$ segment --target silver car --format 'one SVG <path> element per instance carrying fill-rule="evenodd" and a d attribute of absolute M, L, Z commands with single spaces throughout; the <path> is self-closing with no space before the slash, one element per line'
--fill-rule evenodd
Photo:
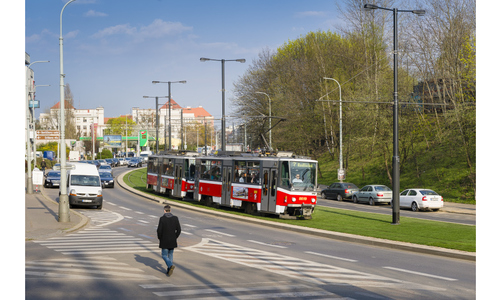
<path fill-rule="evenodd" d="M 360 202 L 367 202 L 371 205 L 375 205 L 377 203 L 385 203 L 390 204 L 392 200 L 392 190 L 384 185 L 368 185 L 361 188 L 357 193 L 353 195 L 353 202 L 357 203 Z"/>

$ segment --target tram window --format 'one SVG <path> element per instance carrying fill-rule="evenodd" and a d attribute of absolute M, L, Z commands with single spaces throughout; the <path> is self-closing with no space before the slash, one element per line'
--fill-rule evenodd
<path fill-rule="evenodd" d="M 245 182 L 246 177 L 245 173 L 247 173 L 246 162 L 244 161 L 235 161 L 235 166 L 233 182 Z"/>
<path fill-rule="evenodd" d="M 268 188 L 269 184 L 268 179 L 268 171 L 266 171 L 268 170 L 264 171 L 263 184 L 263 195 L 266 196 L 267 196 L 268 192 Z"/>
<path fill-rule="evenodd" d="M 271 196 L 273 196 L 274 197 L 276 193 L 276 170 L 272 170 L 271 182 L 270 186 L 271 184 Z"/>
<path fill-rule="evenodd" d="M 290 175 L 289 162 L 287 161 L 283 161 L 281 162 L 281 166 L 280 175 L 281 175 L 279 183 L 281 187 L 290 188 Z"/>
<path fill-rule="evenodd" d="M 164 159 L 163 167 L 164 169 L 163 174 L 172 176 L 174 173 L 174 167 L 173 160 L 171 159 Z"/>

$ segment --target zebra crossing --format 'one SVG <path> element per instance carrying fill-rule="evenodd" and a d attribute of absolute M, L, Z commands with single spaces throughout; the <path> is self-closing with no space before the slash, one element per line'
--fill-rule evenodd
<path fill-rule="evenodd" d="M 46 240 L 32 241 L 66 255 L 85 255 L 106 254 L 129 253 L 152 252 L 158 252 L 158 243 L 154 243 L 137 237 L 128 235 L 117 231 L 99 227 L 91 227 L 74 234 L 69 234 L 62 237 L 54 237 Z"/>
<path fill-rule="evenodd" d="M 269 252 L 240 246 L 207 238 L 203 238 L 201 243 L 183 249 L 216 258 L 247 266 L 253 268 L 259 269 L 289 277 L 299 279 L 303 282 L 306 281 L 317 285 L 330 284 L 354 284 L 358 286 L 392 287 L 401 285 L 405 282 L 399 280 L 376 275 L 334 266 L 317 263 L 316 262 L 283 255 L 273 252 Z"/>
<path fill-rule="evenodd" d="M 139 287 L 150 290 L 155 296 L 164 297 L 168 299 L 202 299 L 206 300 L 225 299 L 233 300 L 272 299 L 277 299 L 281 298 L 290 299 L 294 298 L 303 299 L 325 299 L 348 300 L 355 300 L 347 297 L 341 297 L 333 293 L 320 288 L 301 284 L 294 284 L 290 282 L 258 282 L 254 283 L 222 284 L 194 285 L 153 284 L 143 284 Z"/>
<path fill-rule="evenodd" d="M 25 266 L 25 275 L 26 279 L 30 279 L 49 278 L 56 279 L 60 278 L 81 280 L 86 279 L 102 279 L 125 280 L 161 280 L 158 277 L 146 274 L 142 269 L 134 268 L 127 264 L 110 257 L 96 256 L 94 257 L 86 257 L 85 259 L 71 258 L 65 258 L 45 260 L 26 261 Z"/>

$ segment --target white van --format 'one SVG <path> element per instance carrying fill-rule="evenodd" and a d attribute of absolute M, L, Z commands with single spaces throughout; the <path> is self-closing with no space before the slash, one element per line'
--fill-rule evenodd
<path fill-rule="evenodd" d="M 151 155 L 152 155 L 152 151 L 142 151 L 139 156 L 143 158 L 143 159 L 147 164 L 148 160 L 148 156 Z"/>
<path fill-rule="evenodd" d="M 80 163 L 73 163 L 70 165 L 74 165 L 74 169 L 68 170 L 67 191 L 68 189 L 69 205 L 71 209 L 74 206 L 97 206 L 97 209 L 102 209 L 103 199 L 101 182 L 98 170 L 94 164 Z"/>
<path fill-rule="evenodd" d="M 80 155 L 79 151 L 70 151 L 69 154 L 69 161 L 80 161 Z"/>

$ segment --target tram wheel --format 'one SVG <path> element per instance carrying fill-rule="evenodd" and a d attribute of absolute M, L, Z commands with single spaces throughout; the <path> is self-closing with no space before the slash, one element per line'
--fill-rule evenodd
<path fill-rule="evenodd" d="M 245 210 L 244 208 L 245 213 L 250 214 L 255 214 L 256 210 L 256 205 L 255 203 L 247 202 L 245 206 Z"/>

